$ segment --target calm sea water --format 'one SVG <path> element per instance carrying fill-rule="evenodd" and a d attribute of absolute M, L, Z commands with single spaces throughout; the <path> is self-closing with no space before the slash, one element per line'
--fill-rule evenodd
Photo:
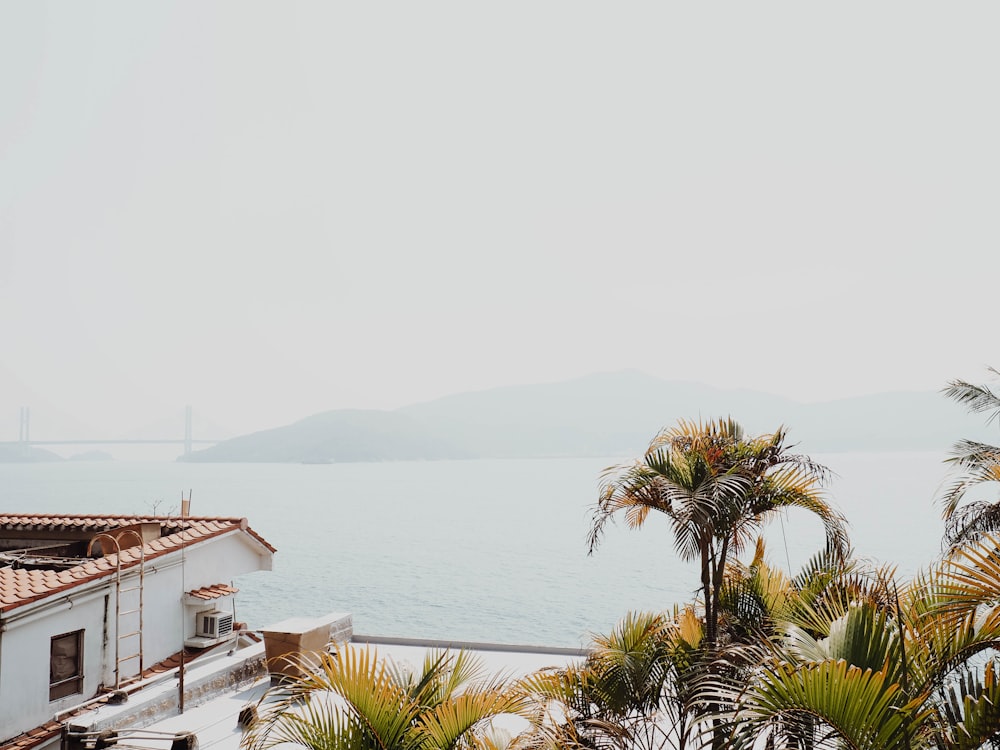
<path fill-rule="evenodd" d="M 351 612 L 358 633 L 561 646 L 586 646 L 592 633 L 608 631 L 628 610 L 663 609 L 691 599 L 698 582 L 695 566 L 677 559 L 665 518 L 652 518 L 641 532 L 612 525 L 594 556 L 588 556 L 585 538 L 602 468 L 622 459 L 597 459 L 492 460 L 311 465 L 283 464 L 190 464 L 163 462 L 69 462 L 54 464 L 0 464 L 0 511 L 11 512 L 177 514 L 182 492 L 193 491 L 192 515 L 247 516 L 252 527 L 278 548 L 273 570 L 240 577 L 237 616 L 255 628 L 291 616 Z M 828 491 L 829 500 L 847 516 L 857 555 L 898 565 L 900 573 L 911 574 L 938 555 L 942 525 L 933 498 L 946 474 L 942 453 L 849 453 L 815 456 L 838 474 Z M 790 512 L 768 531 L 771 563 L 795 570 L 822 546 L 821 526 L 809 514 Z"/>

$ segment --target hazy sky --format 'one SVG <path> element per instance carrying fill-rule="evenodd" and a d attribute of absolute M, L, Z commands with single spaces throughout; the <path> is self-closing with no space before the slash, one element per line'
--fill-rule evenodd
<path fill-rule="evenodd" d="M 390 408 L 459 391 L 565 379 L 597 371 L 637 368 L 657 376 L 764 390 L 809 401 L 888 390 L 938 390 L 949 378 L 986 379 L 985 365 L 1000 365 L 994 330 L 1000 262 L 1000 4 L 985 3 L 652 3 L 11 2 L 0 5 L 0 429 L 15 440 L 19 406 L 32 406 L 34 438 L 57 413 L 108 435 L 182 412 L 184 405 L 234 431 L 259 429 L 340 407 Z"/>

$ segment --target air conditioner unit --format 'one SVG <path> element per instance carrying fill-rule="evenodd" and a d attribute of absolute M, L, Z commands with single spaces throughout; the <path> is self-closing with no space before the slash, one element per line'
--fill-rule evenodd
<path fill-rule="evenodd" d="M 231 634 L 233 627 L 233 617 L 232 613 L 226 613 L 219 611 L 206 611 L 197 613 L 196 628 L 196 635 L 200 637 L 211 638 L 221 638 Z"/>

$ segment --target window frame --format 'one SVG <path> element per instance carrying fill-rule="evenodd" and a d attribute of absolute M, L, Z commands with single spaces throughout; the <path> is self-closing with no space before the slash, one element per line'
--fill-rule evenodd
<path fill-rule="evenodd" d="M 79 694 L 83 692 L 84 668 L 84 628 L 52 636 L 50 640 L 50 657 L 49 702 L 55 701 L 70 696 Z M 58 643 L 63 642 L 70 638 L 75 639 L 76 649 L 74 671 L 72 675 L 57 680 L 53 679 L 53 662 L 56 657 L 55 649 Z"/>

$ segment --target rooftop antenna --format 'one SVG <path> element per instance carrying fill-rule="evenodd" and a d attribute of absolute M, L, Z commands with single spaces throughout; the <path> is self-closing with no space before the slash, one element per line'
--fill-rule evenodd
<path fill-rule="evenodd" d="M 184 614 L 182 606 L 180 625 L 182 646 L 180 652 L 180 662 L 178 672 L 178 707 L 179 713 L 183 714 L 185 709 L 186 650 L 183 644 L 183 640 L 186 636 Z M 181 544 L 181 592 L 182 598 L 187 590 L 186 585 L 186 545 Z M 193 490 L 189 489 L 187 500 L 181 490 L 181 510 L 180 514 L 182 518 L 188 517 L 190 513 L 191 498 Z M 186 528 L 182 527 L 181 531 L 182 537 L 186 532 Z"/>

